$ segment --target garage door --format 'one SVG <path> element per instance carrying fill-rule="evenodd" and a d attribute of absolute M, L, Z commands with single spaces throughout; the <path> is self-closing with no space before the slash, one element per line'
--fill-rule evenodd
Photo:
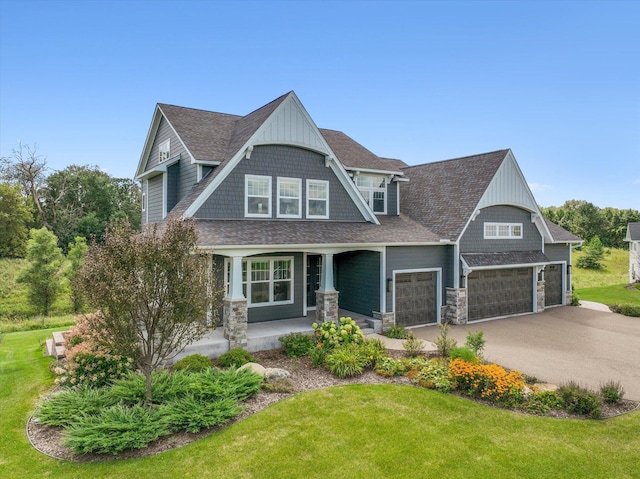
<path fill-rule="evenodd" d="M 416 272 L 414 273 L 401 273 L 395 275 L 395 303 L 396 323 L 405 326 L 433 323 L 437 322 L 437 272 Z"/>
<path fill-rule="evenodd" d="M 548 265 L 545 270 L 544 277 L 545 275 L 545 306 L 562 305 L 562 264 L 555 264 L 553 265 Z"/>
<path fill-rule="evenodd" d="M 515 268 L 511 269 L 474 271 L 468 276 L 468 320 L 475 320 L 529 312 L 533 312 L 533 272 L 531 268 Z"/>

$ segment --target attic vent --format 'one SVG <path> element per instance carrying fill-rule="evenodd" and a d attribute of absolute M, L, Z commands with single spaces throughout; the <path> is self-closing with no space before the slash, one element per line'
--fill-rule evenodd
<path fill-rule="evenodd" d="M 169 159 L 170 157 L 170 139 L 165 140 L 167 141 L 162 142 L 159 146 L 159 162 L 163 162 Z"/>

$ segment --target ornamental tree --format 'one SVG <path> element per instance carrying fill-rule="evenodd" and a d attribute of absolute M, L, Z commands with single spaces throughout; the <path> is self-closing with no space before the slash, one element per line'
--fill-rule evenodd
<path fill-rule="evenodd" d="M 95 317 L 94 328 L 105 333 L 97 339 L 112 353 L 133 358 L 137 366 L 146 377 L 146 405 L 151 404 L 151 373 L 181 352 L 189 344 L 201 338 L 207 329 L 206 325 L 207 317 L 217 312 L 222 290 L 216 286 L 205 256 L 198 255 L 196 251 L 197 232 L 192 221 L 173 220 L 162 226 L 154 225 L 142 233 L 136 233 L 128 222 L 114 223 L 107 230 L 102 244 L 93 243 L 75 280 L 76 286 L 93 306 L 102 312 Z"/>

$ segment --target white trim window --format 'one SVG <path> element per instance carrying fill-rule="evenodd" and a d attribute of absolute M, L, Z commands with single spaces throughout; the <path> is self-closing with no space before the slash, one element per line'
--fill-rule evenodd
<path fill-rule="evenodd" d="M 301 209 L 301 179 L 297 178 L 287 178 L 277 177 L 278 206 L 277 217 L 282 218 L 301 218 L 302 214 Z"/>
<path fill-rule="evenodd" d="M 360 174 L 356 176 L 355 181 L 357 187 L 375 214 L 386 214 L 387 210 L 386 194 L 387 190 L 387 184 L 386 177 L 382 176 Z"/>
<path fill-rule="evenodd" d="M 168 139 L 163 142 L 159 144 L 159 162 L 161 163 L 169 159 L 170 159 L 170 139 Z"/>
<path fill-rule="evenodd" d="M 314 219 L 329 219 L 329 182 L 324 180 L 307 180 L 306 185 L 307 200 L 306 203 L 307 210 L 306 214 L 307 218 Z"/>
<path fill-rule="evenodd" d="M 147 211 L 147 198 L 148 184 L 148 180 L 144 179 L 142 183 L 141 194 L 141 209 L 143 213 Z"/>
<path fill-rule="evenodd" d="M 523 227 L 522 223 L 492 223 L 486 222 L 484 225 L 484 239 L 523 239 Z"/>
<path fill-rule="evenodd" d="M 271 187 L 272 182 L 270 176 L 245 175 L 245 217 L 271 217 Z"/>
<path fill-rule="evenodd" d="M 242 261 L 242 271 L 243 293 L 247 299 L 249 307 L 254 307 L 287 304 L 292 304 L 294 300 L 294 287 L 293 278 L 294 264 L 293 257 L 258 257 Z M 225 284 L 227 295 L 229 291 L 229 285 L 231 265 L 231 260 L 227 258 L 225 262 Z"/>

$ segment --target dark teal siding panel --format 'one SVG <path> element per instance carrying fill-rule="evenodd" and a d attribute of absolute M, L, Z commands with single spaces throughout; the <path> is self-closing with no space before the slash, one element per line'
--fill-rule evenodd
<path fill-rule="evenodd" d="M 336 268 L 335 286 L 339 293 L 339 304 L 341 308 L 369 316 L 373 316 L 371 312 L 380 310 L 380 253 L 368 251 L 357 251 L 344 253 L 334 256 L 334 261 Z"/>
<path fill-rule="evenodd" d="M 152 223 L 160 221 L 163 219 L 163 175 L 158 175 L 148 180 L 148 222 Z"/>

